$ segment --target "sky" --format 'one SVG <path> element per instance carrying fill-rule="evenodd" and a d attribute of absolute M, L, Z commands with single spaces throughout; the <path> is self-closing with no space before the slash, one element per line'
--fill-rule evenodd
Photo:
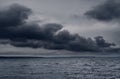
<path fill-rule="evenodd" d="M 90 31 L 92 30 L 96 31 L 97 28 L 95 27 L 100 23 L 93 24 L 92 20 L 91 23 L 85 18 L 84 17 L 84 13 L 90 9 L 106 0 L 102 0 L 76 0 L 72 1 L 74 0 L 43 0 L 45 1 L 41 0 L 23 0 L 25 1 L 21 0 L 10 0 L 12 1 L 6 0 L 0 0 L 1 1 L 0 4 L 2 6 L 11 5 L 9 4 L 17 3 L 28 7 L 32 9 L 34 13 L 34 17 L 35 15 L 39 21 L 39 19 L 42 20 L 40 19 L 45 20 L 47 20 L 49 22 L 57 22 L 65 25 L 65 28 L 69 30 L 74 33 L 81 33 L 81 35 L 89 36 L 88 34 L 92 32 L 87 33 L 86 31 Z M 86 26 L 91 25 L 91 27 L 88 27 Z M 100 26 L 98 29 L 102 29 Z M 103 24 L 101 23 L 101 25 L 105 25 Z M 93 35 L 93 34 L 94 33 L 90 34 Z"/>
<path fill-rule="evenodd" d="M 60 50 L 79 51 L 96 51 L 104 47 L 109 47 L 113 46 L 113 43 L 117 44 L 118 47 L 120 45 L 119 36 L 119 32 L 120 26 L 119 22 L 120 16 L 120 5 L 119 7 L 120 1 L 118 0 L 0 0 L 0 30 L 1 34 L 0 35 L 0 43 L 1 49 L 0 47 L 1 52 L 16 52 L 20 50 L 21 50 L 28 52 L 30 52 L 26 50 L 31 50 L 34 52 L 39 50 L 39 51 L 44 49 L 44 51 L 48 50 Z M 99 37 L 95 39 L 94 38 L 94 37 Z"/>

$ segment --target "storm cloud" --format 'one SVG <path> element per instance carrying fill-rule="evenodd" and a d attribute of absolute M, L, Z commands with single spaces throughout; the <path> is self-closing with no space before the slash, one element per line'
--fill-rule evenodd
<path fill-rule="evenodd" d="M 24 23 L 27 18 L 28 20 L 28 15 L 32 12 L 31 9 L 25 7 L 17 4 L 14 4 L 6 8 L 0 10 L 0 24 L 1 28 L 12 27 L 23 24 Z"/>
<path fill-rule="evenodd" d="M 85 14 L 86 15 L 91 18 L 101 21 L 106 21 L 119 20 L 120 18 L 120 0 L 107 0 L 107 1 L 101 4 L 100 4 L 92 9 L 92 10 L 87 11 Z"/>
<path fill-rule="evenodd" d="M 5 9 L 1 10 L 0 11 L 0 43 L 3 44 L 8 44 L 12 45 L 16 47 L 23 47 L 40 48 L 53 49 L 62 50 L 62 49 L 74 51 L 101 51 L 99 50 L 103 47 L 100 46 L 109 47 L 113 46 L 113 44 L 109 43 L 108 43 L 102 38 L 98 38 L 93 40 L 92 38 L 86 38 L 82 37 L 77 34 L 72 34 L 68 31 L 66 30 L 62 30 L 62 29 L 64 26 L 60 24 L 54 23 L 48 23 L 39 25 L 39 23 L 28 22 L 26 21 L 29 17 L 29 16 L 32 12 L 32 10 L 24 6 L 18 5 L 19 4 L 14 4 L 9 7 Z"/>

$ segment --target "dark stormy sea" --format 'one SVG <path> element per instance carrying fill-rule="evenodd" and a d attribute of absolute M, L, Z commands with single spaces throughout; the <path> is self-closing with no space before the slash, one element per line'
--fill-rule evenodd
<path fill-rule="evenodd" d="M 120 79 L 120 57 L 118 56 L 52 56 L 54 57 L 50 56 L 46 57 L 47 56 L 35 57 L 36 56 L 30 57 L 32 56 L 25 57 L 27 56 L 21 56 L 15 57 L 17 56 L 12 57 L 6 56 L 1 56 L 0 59 L 0 79 Z"/>

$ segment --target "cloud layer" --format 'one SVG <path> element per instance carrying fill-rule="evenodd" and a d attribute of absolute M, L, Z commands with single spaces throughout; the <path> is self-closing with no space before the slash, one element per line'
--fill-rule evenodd
<path fill-rule="evenodd" d="M 14 4 L 9 7 L 3 10 L 0 10 L 0 43 L 3 44 L 10 44 L 17 47 L 27 47 L 38 48 L 55 49 L 59 50 L 62 49 L 74 51 L 101 51 L 101 48 L 110 47 L 114 45 L 114 44 L 106 42 L 100 35 L 100 37 L 96 37 L 96 39 L 94 40 L 90 38 L 86 38 L 82 37 L 77 34 L 72 34 L 66 30 L 61 30 L 64 26 L 60 24 L 54 23 L 48 23 L 39 25 L 38 23 L 28 22 L 26 21 L 31 13 L 32 13 L 32 10 L 24 6 L 18 5 L 19 4 Z"/>
<path fill-rule="evenodd" d="M 88 11 L 84 14 L 91 18 L 93 18 L 100 21 L 106 21 L 119 20 L 120 18 L 120 0 L 107 0 L 106 2 L 95 7 L 91 10 Z"/>

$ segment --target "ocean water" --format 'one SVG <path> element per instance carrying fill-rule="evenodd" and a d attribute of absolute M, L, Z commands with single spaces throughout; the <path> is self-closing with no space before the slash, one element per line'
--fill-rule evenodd
<path fill-rule="evenodd" d="M 114 58 L 116 57 L 91 57 L 71 58 L 70 57 L 68 58 L 61 57 L 61 58 L 42 58 L 27 58 L 23 57 L 25 58 L 0 58 L 0 79 L 120 79 L 120 58 L 118 57 Z"/>

